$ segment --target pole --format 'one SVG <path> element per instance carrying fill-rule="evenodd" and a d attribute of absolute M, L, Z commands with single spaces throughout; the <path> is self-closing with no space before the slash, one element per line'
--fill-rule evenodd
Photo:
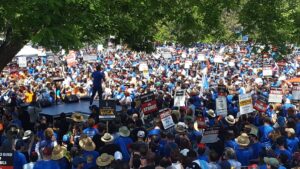
<path fill-rule="evenodd" d="M 106 121 L 106 131 L 108 134 L 109 130 L 108 132 L 109 121 Z"/>

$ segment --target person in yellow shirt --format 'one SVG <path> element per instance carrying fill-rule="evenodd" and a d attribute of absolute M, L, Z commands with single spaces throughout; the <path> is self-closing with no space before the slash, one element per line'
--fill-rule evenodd
<path fill-rule="evenodd" d="M 27 87 L 27 90 L 25 92 L 25 102 L 29 104 L 32 103 L 33 99 L 34 93 L 35 92 L 31 91 L 30 87 Z"/>

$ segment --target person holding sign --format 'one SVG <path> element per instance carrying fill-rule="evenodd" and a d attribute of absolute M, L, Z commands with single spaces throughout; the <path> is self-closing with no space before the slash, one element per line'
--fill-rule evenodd
<path fill-rule="evenodd" d="M 90 106 L 92 105 L 94 98 L 96 94 L 97 93 L 98 93 L 99 101 L 99 105 L 100 107 L 100 103 L 101 103 L 103 90 L 102 89 L 102 82 L 105 82 L 105 74 L 100 70 L 102 70 L 100 65 L 97 65 L 96 67 L 96 71 L 92 73 L 93 82 L 92 93 L 91 99 L 90 102 Z"/>

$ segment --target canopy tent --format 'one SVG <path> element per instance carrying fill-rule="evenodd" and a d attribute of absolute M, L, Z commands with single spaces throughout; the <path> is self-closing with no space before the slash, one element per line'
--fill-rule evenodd
<path fill-rule="evenodd" d="M 28 45 L 25 46 L 18 52 L 16 56 L 18 57 L 23 56 L 27 57 L 38 56 L 39 52 L 38 50 Z"/>

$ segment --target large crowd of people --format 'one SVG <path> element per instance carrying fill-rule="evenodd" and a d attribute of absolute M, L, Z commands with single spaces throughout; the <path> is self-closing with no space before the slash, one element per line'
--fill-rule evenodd
<path fill-rule="evenodd" d="M 82 51 L 74 52 L 77 61 L 70 62 L 67 57 L 59 56 L 55 59 L 39 58 L 27 58 L 27 68 L 3 71 L 0 78 L 1 103 L 0 124 L 0 152 L 13 152 L 13 168 L 18 169 L 91 169 L 97 168 L 132 169 L 197 169 L 282 168 L 296 168 L 300 166 L 300 116 L 299 107 L 300 93 L 297 78 L 300 74 L 300 53 L 284 56 L 283 60 L 277 61 L 278 53 L 274 46 L 266 50 L 261 46 L 248 43 L 247 44 L 219 45 L 197 44 L 190 48 L 174 45 L 158 47 L 155 53 L 149 54 L 129 50 L 125 48 L 88 51 L 97 57 L 93 60 L 85 59 Z M 69 101 L 78 100 L 90 100 L 90 116 L 86 120 L 81 113 L 74 112 L 70 118 L 64 113 L 59 112 L 60 116 L 52 121 L 39 114 L 44 106 L 55 106 L 54 103 L 64 104 Z M 98 118 L 106 100 L 115 101 L 114 118 L 109 120 Z M 250 96 L 250 101 L 242 100 L 245 96 Z M 54 78 L 62 78 L 58 82 Z M 142 96 L 148 96 L 146 101 Z M 182 95 L 177 94 L 182 91 Z"/>

